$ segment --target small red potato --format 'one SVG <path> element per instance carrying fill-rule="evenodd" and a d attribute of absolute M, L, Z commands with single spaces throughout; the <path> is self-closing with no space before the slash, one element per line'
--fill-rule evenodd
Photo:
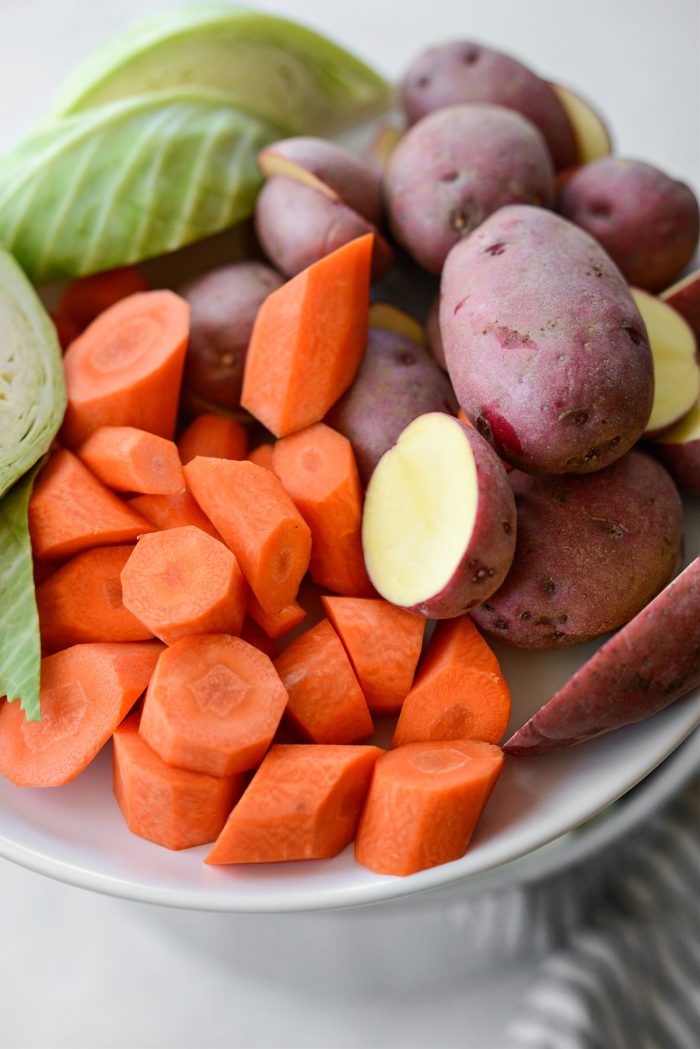
<path fill-rule="evenodd" d="M 610 131 L 601 116 L 590 103 L 569 88 L 552 82 L 550 86 L 563 106 L 573 130 L 576 147 L 575 163 L 582 165 L 611 154 L 613 147 Z"/>
<path fill-rule="evenodd" d="M 562 103 L 550 85 L 521 63 L 510 56 L 470 41 L 454 41 L 433 47 L 419 55 L 408 68 L 400 84 L 400 98 L 410 123 L 414 123 L 429 113 L 449 105 L 464 103 L 492 103 L 514 110 L 534 124 L 544 136 L 557 170 L 576 164 L 576 148 L 573 130 Z"/>
<path fill-rule="evenodd" d="M 647 606 L 602 647 L 503 747 L 507 753 L 519 755 L 538 755 L 575 745 L 610 731 L 648 718 L 700 685 L 700 557 L 696 559 Z"/>
<path fill-rule="evenodd" d="M 630 284 L 653 291 L 665 288 L 682 270 L 694 255 L 700 233 L 700 210 L 694 193 L 687 185 L 670 177 L 652 165 L 640 161 L 604 157 L 578 169 L 563 185 L 558 197 L 557 208 L 563 216 L 581 227 L 598 240 L 618 266 Z"/>
<path fill-rule="evenodd" d="M 431 353 L 435 361 L 442 370 L 447 371 L 447 367 L 441 333 L 439 320 L 440 306 L 440 294 L 438 293 L 434 298 L 431 304 L 426 321 L 426 332 Z"/>
<path fill-rule="evenodd" d="M 370 579 L 381 596 L 397 606 L 435 619 L 455 618 L 489 598 L 507 576 L 515 549 L 516 524 L 514 499 L 505 470 L 490 446 L 473 430 L 452 417 L 436 412 L 417 417 L 400 435 L 396 444 L 382 457 L 373 474 L 366 493 L 362 533 L 365 561 Z"/>
<path fill-rule="evenodd" d="M 649 456 L 635 450 L 607 468 L 587 476 L 539 477 L 514 471 L 509 475 L 517 507 L 518 539 L 512 568 L 500 590 L 471 615 L 479 628 L 490 637 L 524 649 L 558 648 L 586 641 L 623 625 L 641 610 L 672 578 L 681 563 L 682 535 L 682 507 L 675 485 L 663 467 Z"/>
<path fill-rule="evenodd" d="M 693 331 L 696 337 L 700 341 L 700 269 L 697 269 L 659 294 L 660 298 L 682 315 Z"/>
<path fill-rule="evenodd" d="M 431 273 L 439 274 L 450 249 L 498 208 L 515 202 L 550 206 L 554 194 L 553 169 L 543 138 L 534 125 L 513 111 L 494 105 L 455 105 L 436 111 L 423 118 L 404 135 L 390 157 L 384 177 L 384 188 L 389 224 L 394 236 L 416 262 Z"/>
<path fill-rule="evenodd" d="M 697 402 L 684 418 L 649 446 L 650 450 L 665 466 L 682 493 L 692 496 L 700 496 L 700 402 Z"/>
<path fill-rule="evenodd" d="M 378 176 L 382 176 L 391 155 L 405 131 L 405 127 L 387 123 L 379 127 L 365 152 L 365 160 L 371 168 Z"/>

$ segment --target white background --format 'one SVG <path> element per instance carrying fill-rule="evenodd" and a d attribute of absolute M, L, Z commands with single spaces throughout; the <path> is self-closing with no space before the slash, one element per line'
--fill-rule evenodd
<path fill-rule="evenodd" d="M 372 945 L 392 936 L 391 916 L 378 908 L 367 944 L 348 936 L 348 916 L 266 918 L 177 913 L 101 897 L 54 883 L 0 861 L 0 1049 L 39 1047 L 288 1047 L 458 1047 L 481 1049 L 500 1046 L 504 1026 L 531 974 L 526 964 L 481 974 L 471 965 L 456 965 L 449 979 L 436 958 L 469 956 L 461 929 L 435 919 L 431 941 L 426 942 L 424 923 L 402 953 L 373 952 Z M 698 0 L 438 0 L 351 0 L 347 3 L 318 0 L 278 0 L 267 9 L 301 19 L 358 51 L 389 76 L 396 76 L 416 51 L 429 43 L 455 36 L 471 37 L 516 54 L 548 78 L 579 88 L 607 114 L 619 154 L 646 159 L 698 186 L 700 182 L 700 7 Z M 137 0 L 0 0 L 0 150 L 9 147 L 40 111 L 59 80 L 90 47 L 139 14 L 165 5 Z M 381 966 L 390 957 L 392 972 Z"/>

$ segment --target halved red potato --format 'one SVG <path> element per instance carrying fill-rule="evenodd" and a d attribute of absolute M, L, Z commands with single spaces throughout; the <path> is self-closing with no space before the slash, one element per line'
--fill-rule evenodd
<path fill-rule="evenodd" d="M 576 145 L 577 163 L 582 165 L 611 154 L 613 149 L 610 132 L 599 113 L 582 97 L 570 89 L 559 84 L 550 83 L 550 87 L 553 89 L 565 111 L 572 128 Z"/>
<path fill-rule="evenodd" d="M 700 269 L 696 269 L 685 277 L 660 293 L 660 298 L 682 315 L 693 331 L 696 337 L 700 340 Z"/>
<path fill-rule="evenodd" d="M 700 496 L 700 401 L 696 403 L 683 419 L 649 446 L 657 458 L 661 460 L 681 491 L 686 495 Z"/>

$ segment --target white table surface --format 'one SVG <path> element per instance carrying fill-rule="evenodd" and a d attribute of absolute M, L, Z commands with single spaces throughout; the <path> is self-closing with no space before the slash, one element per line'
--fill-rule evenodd
<path fill-rule="evenodd" d="M 373 969 L 371 948 L 352 958 L 347 952 L 347 916 L 229 917 L 171 911 L 103 897 L 62 885 L 0 861 L 0 1049 L 131 1047 L 348 1047 L 499 1048 L 504 1027 L 531 975 L 531 966 L 520 964 L 477 976 L 456 964 L 450 980 L 431 978 L 430 960 L 459 947 L 460 930 L 436 922 L 436 940 L 426 945 L 423 925 L 407 943 L 406 963 L 389 972 Z M 577 87 L 604 111 L 613 129 L 618 153 L 648 160 L 699 187 L 700 181 L 700 2 L 688 0 L 437 0 L 422 4 L 409 0 L 277 0 L 266 9 L 300 19 L 336 37 L 393 77 L 422 46 L 455 36 L 472 37 L 518 55 L 547 77 Z M 37 115 L 57 82 L 90 47 L 139 14 L 167 5 L 146 0 L 0 0 L 0 149 L 8 148 Z M 388 917 L 378 908 L 372 940 L 388 933 Z"/>

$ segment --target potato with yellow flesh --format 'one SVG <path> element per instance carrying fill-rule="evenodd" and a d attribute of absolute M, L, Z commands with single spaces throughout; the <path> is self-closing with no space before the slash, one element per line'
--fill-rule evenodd
<path fill-rule="evenodd" d="M 609 129 L 598 112 L 583 98 L 571 89 L 552 82 L 550 85 L 561 103 L 568 117 L 573 130 L 576 148 L 575 164 L 586 164 L 612 153 L 612 141 Z"/>
<path fill-rule="evenodd" d="M 692 409 L 672 429 L 668 430 L 649 446 L 654 455 L 662 461 L 683 494 L 700 497 L 700 402 L 696 402 Z"/>

